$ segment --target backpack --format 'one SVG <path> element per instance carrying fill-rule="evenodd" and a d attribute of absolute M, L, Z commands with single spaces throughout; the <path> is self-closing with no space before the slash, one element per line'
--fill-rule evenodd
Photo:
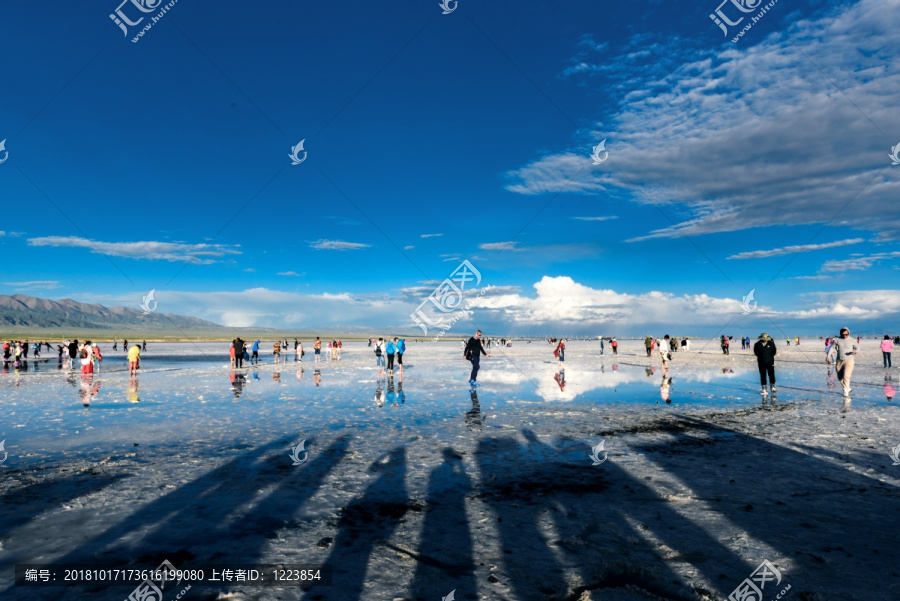
<path fill-rule="evenodd" d="M 377 358 L 382 356 L 382 351 L 381 346 L 376 344 L 376 346 L 374 352 Z"/>
<path fill-rule="evenodd" d="M 405 343 L 405 339 L 400 339 L 399 342 L 398 352 L 402 354 L 403 353 L 405 352 L 406 348 Z"/>

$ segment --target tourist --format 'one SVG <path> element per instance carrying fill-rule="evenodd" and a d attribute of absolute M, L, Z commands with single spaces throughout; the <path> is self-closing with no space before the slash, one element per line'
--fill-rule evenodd
<path fill-rule="evenodd" d="M 403 368 L 403 355 L 406 349 L 405 344 L 405 339 L 401 338 L 395 337 L 394 342 L 396 351 L 397 363 L 399 367 L 399 374 L 402 378 Z"/>
<path fill-rule="evenodd" d="M 560 371 L 564 370 L 565 354 L 565 348 L 564 339 L 560 338 L 556 348 L 553 354 L 558 360 L 558 368 Z"/>
<path fill-rule="evenodd" d="M 317 336 L 314 342 L 314 362 L 319 362 L 321 353 L 321 339 Z"/>
<path fill-rule="evenodd" d="M 385 348 L 387 363 L 387 370 L 388 374 L 393 374 L 394 364 L 395 358 L 396 348 L 394 340 L 389 339 L 386 344 Z"/>
<path fill-rule="evenodd" d="M 772 395 L 776 394 L 775 363 L 775 358 L 777 351 L 774 341 L 767 333 L 762 333 L 753 348 L 754 354 L 757 358 L 757 361 L 761 384 L 761 395 L 767 395 L 767 375 L 771 390 Z"/>
<path fill-rule="evenodd" d="M 849 330 L 843 327 L 840 331 L 840 336 L 836 338 L 826 359 L 826 363 L 829 364 L 834 360 L 836 364 L 837 377 L 840 381 L 843 388 L 843 396 L 848 398 L 851 391 L 850 383 L 854 365 L 855 356 L 858 351 L 859 345 L 849 338 Z"/>
<path fill-rule="evenodd" d="M 384 358 L 385 348 L 383 337 L 379 337 L 375 345 L 374 353 L 376 357 L 376 365 L 378 368 L 378 377 L 381 377 L 385 364 L 385 356 Z"/>
<path fill-rule="evenodd" d="M 885 334 L 882 341 L 881 345 L 881 349 L 883 354 L 883 358 L 884 368 L 892 368 L 891 355 L 893 348 L 893 343 L 889 335 Z"/>
<path fill-rule="evenodd" d="M 469 383 L 472 388 L 478 387 L 477 381 L 477 377 L 480 366 L 480 360 L 482 353 L 486 358 L 490 358 L 483 346 L 481 339 L 482 332 L 478 329 L 474 336 L 468 340 L 465 346 L 463 357 L 471 362 L 472 366 Z"/>
<path fill-rule="evenodd" d="M 134 345 L 128 352 L 127 357 L 129 364 L 129 375 L 133 376 L 137 374 L 137 370 L 139 369 L 140 355 L 140 348 L 138 345 Z"/>

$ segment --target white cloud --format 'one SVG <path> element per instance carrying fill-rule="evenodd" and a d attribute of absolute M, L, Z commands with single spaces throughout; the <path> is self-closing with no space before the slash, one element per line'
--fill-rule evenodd
<path fill-rule="evenodd" d="M 433 234 L 424 234 L 420 235 L 420 238 L 442 237 L 444 235 L 441 233 L 435 233 Z"/>
<path fill-rule="evenodd" d="M 306 272 L 300 273 L 299 273 L 292 271 L 287 271 L 283 272 L 279 272 L 275 274 L 279 276 L 292 277 L 301 277 L 306 274 Z"/>
<path fill-rule="evenodd" d="M 507 242 L 485 243 L 478 246 L 479 249 L 484 250 L 494 250 L 501 251 L 505 250 L 516 251 L 521 251 L 526 250 L 521 248 L 517 248 L 518 242 L 516 241 L 509 241 Z"/>
<path fill-rule="evenodd" d="M 466 326 L 474 325 L 496 335 L 546 335 L 560 332 L 615 335 L 673 334 L 712 335 L 727 325 L 738 330 L 761 327 L 771 331 L 774 324 L 785 330 L 826 333 L 837 327 L 835 319 L 851 324 L 867 320 L 879 326 L 900 316 L 900 290 L 818 292 L 801 295 L 801 307 L 774 308 L 760 304 L 755 312 L 744 316 L 739 298 L 720 298 L 702 294 L 678 294 L 656 290 L 637 293 L 624 293 L 609 289 L 598 289 L 583 285 L 566 276 L 545 276 L 535 284 L 530 296 L 511 286 L 482 287 L 484 294 L 471 290 L 465 292 L 463 300 L 470 314 L 464 321 Z M 171 313 L 194 316 L 231 327 L 269 327 L 288 330 L 390 331 L 407 334 L 422 333 L 409 317 L 434 289 L 431 282 L 390 293 L 357 294 L 346 292 L 304 294 L 261 288 L 238 291 L 189 292 L 166 291 L 166 310 Z M 132 304 L 131 295 L 120 297 L 82 295 L 82 302 L 100 302 L 107 306 Z M 452 335 L 461 331 L 461 323 L 449 330 Z"/>
<path fill-rule="evenodd" d="M 577 217 L 572 217 L 572 219 L 584 221 L 604 221 L 616 219 L 619 217 L 617 216 L 597 216 L 593 217 L 583 216 Z"/>
<path fill-rule="evenodd" d="M 137 259 L 160 260 L 201 264 L 209 264 L 217 262 L 210 257 L 218 258 L 228 255 L 237 255 L 242 253 L 235 246 L 215 244 L 189 244 L 170 242 L 149 241 L 129 242 L 106 242 L 77 237 L 48 236 L 28 239 L 28 245 L 35 246 L 85 248 L 97 253 L 112 256 Z"/>
<path fill-rule="evenodd" d="M 763 258 L 780 255 L 807 252 L 856 244 L 863 242 L 863 238 L 852 238 L 828 243 L 804 245 L 794 245 L 776 249 L 752 251 L 742 252 L 728 257 L 728 259 L 740 259 Z"/>
<path fill-rule="evenodd" d="M 688 208 L 688 216 L 634 240 L 733 231 L 773 225 L 827 223 L 878 232 L 883 240 L 900 238 L 900 212 L 893 209 L 900 192 L 900 171 L 890 171 L 890 144 L 883 132 L 900 132 L 900 116 L 887 99 L 900 96 L 900 61 L 893 60 L 900 17 L 895 0 L 861 0 L 851 5 L 840 3 L 819 19 L 796 21 L 787 31 L 775 33 L 756 45 L 682 52 L 678 64 L 662 72 L 652 69 L 636 72 L 626 60 L 619 66 L 618 56 L 606 56 L 602 62 L 619 70 L 621 109 L 577 149 L 563 149 L 510 172 L 509 190 L 525 194 L 567 191 L 590 193 L 614 187 L 631 191 L 635 202 L 653 204 L 678 203 Z M 601 167 L 590 166 L 590 145 L 608 137 L 609 161 Z"/>
<path fill-rule="evenodd" d="M 54 289 L 59 287 L 59 281 L 53 280 L 45 280 L 43 281 L 35 281 L 13 282 L 3 282 L 4 285 L 22 289 L 29 289 L 33 288 L 46 289 Z"/>
<path fill-rule="evenodd" d="M 411 245 L 406 245 L 408 246 L 404 246 L 404 250 L 411 250 L 415 248 L 415 247 Z"/>
<path fill-rule="evenodd" d="M 310 243 L 310 247 L 319 250 L 353 250 L 367 248 L 371 247 L 368 244 L 349 242 L 337 240 L 327 240 L 322 239 Z"/>
<path fill-rule="evenodd" d="M 825 262 L 820 270 L 823 272 L 841 272 L 855 270 L 867 270 L 874 264 L 886 259 L 900 257 L 900 252 L 892 252 L 878 253 L 866 256 L 858 256 L 842 260 L 833 260 Z"/>

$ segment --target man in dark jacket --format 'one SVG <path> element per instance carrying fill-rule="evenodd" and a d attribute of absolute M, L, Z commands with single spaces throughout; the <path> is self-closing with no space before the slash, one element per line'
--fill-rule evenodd
<path fill-rule="evenodd" d="M 768 379 L 771 386 L 771 390 L 772 394 L 776 394 L 776 383 L 774 370 L 775 358 L 777 352 L 774 340 L 766 333 L 762 333 L 759 338 L 754 347 L 754 353 L 757 359 L 761 382 L 762 389 L 761 394 L 767 395 L 766 382 L 766 376 L 768 373 Z"/>
<path fill-rule="evenodd" d="M 464 351 L 464 358 L 468 360 L 472 363 L 472 367 L 469 384 L 474 388 L 478 386 L 476 381 L 478 372 L 480 368 L 480 357 L 483 353 L 486 358 L 490 358 L 484 348 L 481 338 L 482 331 L 478 330 L 473 337 L 467 341 Z"/>

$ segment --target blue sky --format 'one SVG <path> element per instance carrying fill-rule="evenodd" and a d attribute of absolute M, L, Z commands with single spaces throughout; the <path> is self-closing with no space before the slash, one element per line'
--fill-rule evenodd
<path fill-rule="evenodd" d="M 415 3 L 275 4 L 178 2 L 134 44 L 131 40 L 157 10 L 124 35 L 109 17 L 118 2 L 56 7 L 8 3 L 0 7 L 0 32 L 7 58 L 0 67 L 0 134 L 10 155 L 0 166 L 1 248 L 6 256 L 0 292 L 134 306 L 153 288 L 161 311 L 194 315 L 224 324 L 298 328 L 412 328 L 409 313 L 466 258 L 493 288 L 472 302 L 471 321 L 502 333 L 635 334 L 670 324 L 713 334 L 725 323 L 801 333 L 829 333 L 841 322 L 879 330 L 897 322 L 900 214 L 897 208 L 899 169 L 888 156 L 900 139 L 896 100 L 900 87 L 895 34 L 900 16 L 890 1 L 778 2 L 735 43 L 709 19 L 720 3 L 565 3 L 461 2 L 446 16 L 436 1 Z M 609 159 L 594 166 L 591 148 L 605 138 Z M 294 166 L 287 155 L 302 138 L 308 159 Z M 753 288 L 759 309 L 745 316 L 739 302 Z M 134 21 L 143 14 L 130 1 L 121 10 Z M 743 14 L 730 2 L 720 9 L 734 21 Z"/>

